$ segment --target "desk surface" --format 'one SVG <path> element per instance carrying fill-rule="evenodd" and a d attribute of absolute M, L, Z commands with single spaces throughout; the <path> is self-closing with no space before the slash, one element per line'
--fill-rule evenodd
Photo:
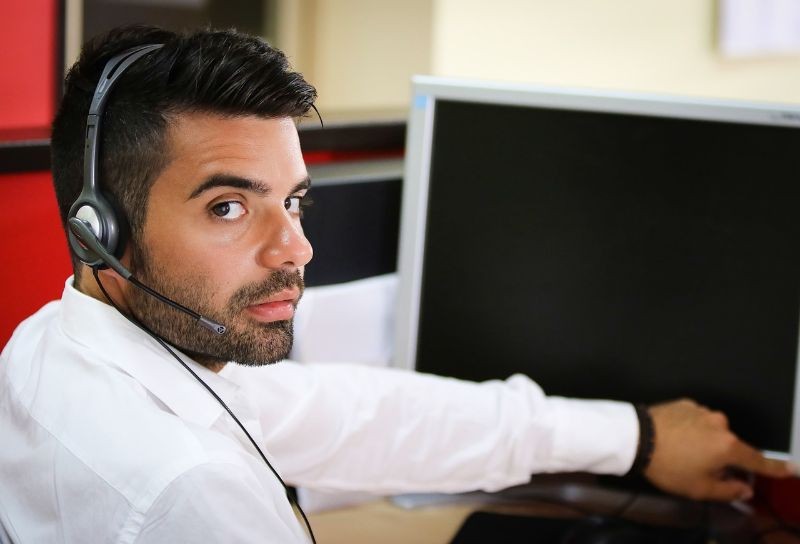
<path fill-rule="evenodd" d="M 312 514 L 309 518 L 319 544 L 357 544 L 361 543 L 404 544 L 411 542 L 418 544 L 446 544 L 450 542 L 466 518 L 477 509 L 476 503 L 461 503 L 404 509 L 387 500 L 379 500 L 357 506 Z M 754 540 L 752 532 L 772 527 L 773 521 L 757 516 L 741 516 L 742 528 L 730 527 L 733 537 L 729 542 L 757 542 L 761 544 L 800 544 L 800 538 L 784 533 L 770 534 L 759 540 Z M 559 517 L 576 515 L 574 509 L 547 503 L 532 502 L 525 504 L 507 504 L 481 505 L 479 510 L 509 513 Z"/>
<path fill-rule="evenodd" d="M 456 533 L 463 522 L 474 509 L 474 505 L 464 504 L 406 509 L 393 505 L 388 499 L 368 503 L 355 507 L 318 513 L 308 516 L 319 544 L 353 544 L 362 543 L 405 544 L 412 542 L 419 544 L 441 544 L 448 543 Z"/>

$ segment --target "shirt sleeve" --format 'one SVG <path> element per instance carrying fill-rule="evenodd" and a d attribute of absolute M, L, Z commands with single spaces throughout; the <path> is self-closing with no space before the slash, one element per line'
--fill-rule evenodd
<path fill-rule="evenodd" d="M 287 525 L 279 511 L 289 507 L 284 495 L 271 493 L 263 489 L 256 478 L 245 468 L 235 464 L 221 463 L 207 463 L 193 468 L 171 482 L 135 524 L 127 529 L 135 537 L 129 539 L 127 535 L 122 535 L 121 541 L 131 541 L 137 544 L 158 544 L 170 542 L 238 543 L 242 544 L 270 542 L 306 542 L 304 535 L 297 532 L 302 528 L 297 524 Z M 294 517 L 290 514 L 288 519 L 294 521 Z"/>
<path fill-rule="evenodd" d="M 296 485 L 336 490 L 357 490 L 377 493 L 491 491 L 527 482 L 533 473 L 584 471 L 614 474 L 624 474 L 632 464 L 638 440 L 638 420 L 631 404 L 609 401 L 590 401 L 546 396 L 538 385 L 525 376 L 515 375 L 507 380 L 476 383 L 401 370 L 342 364 L 299 364 L 286 361 L 258 369 L 236 367 L 237 381 L 247 387 L 251 397 L 257 399 L 264 441 L 286 479 Z"/>

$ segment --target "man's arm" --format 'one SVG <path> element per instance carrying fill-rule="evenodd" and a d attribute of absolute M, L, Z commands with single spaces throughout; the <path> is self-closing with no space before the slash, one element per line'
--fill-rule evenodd
<path fill-rule="evenodd" d="M 727 418 L 723 413 L 710 410 L 690 400 L 684 399 L 650 407 L 655 429 L 655 446 L 650 464 L 645 471 L 645 476 L 655 485 L 666 491 L 697 499 L 724 500 L 749 499 L 753 492 L 752 487 L 745 481 L 730 476 L 729 469 L 733 467 L 769 477 L 786 477 L 792 475 L 793 467 L 781 461 L 767 459 L 759 452 L 743 442 L 729 429 Z"/>
<path fill-rule="evenodd" d="M 527 482 L 533 473 L 579 471 L 622 475 L 629 469 L 636 450 L 638 431 L 636 415 L 631 404 L 607 401 L 592 401 L 549 397 L 529 378 L 519 375 L 503 381 L 476 383 L 393 369 L 337 364 L 301 365 L 285 362 L 265 368 L 231 368 L 222 373 L 248 389 L 248 397 L 256 400 L 264 443 L 284 478 L 296 485 L 339 490 L 356 490 L 380 493 L 415 492 L 458 492 L 478 489 L 495 490 Z"/>
<path fill-rule="evenodd" d="M 265 442 L 284 476 L 295 485 L 382 493 L 431 491 L 454 492 L 478 489 L 494 490 L 526 482 L 533 473 L 583 471 L 622 475 L 632 467 L 640 431 L 633 407 L 626 403 L 548 397 L 535 383 L 523 376 L 481 384 L 391 369 L 339 364 L 302 365 L 286 362 L 262 369 L 235 368 L 236 381 L 251 388 L 251 397 L 260 398 L 261 424 Z M 651 407 L 655 431 L 655 449 L 644 475 L 664 490 L 696 498 L 728 499 L 746 496 L 746 483 L 724 481 L 724 467 L 731 464 L 766 475 L 789 475 L 785 464 L 766 460 L 741 442 L 728 430 L 724 417 L 685 400 Z"/>

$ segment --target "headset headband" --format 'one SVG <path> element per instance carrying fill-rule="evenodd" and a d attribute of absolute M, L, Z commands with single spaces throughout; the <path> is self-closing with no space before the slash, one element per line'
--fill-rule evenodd
<path fill-rule="evenodd" d="M 98 149 L 99 136 L 102 120 L 109 94 L 116 82 L 129 66 L 146 54 L 163 46 L 163 44 L 151 44 L 130 49 L 114 57 L 107 62 L 102 73 L 94 94 L 87 119 L 84 162 L 84 192 L 97 193 Z"/>
<path fill-rule="evenodd" d="M 84 155 L 84 178 L 81 192 L 69 210 L 68 222 L 74 218 L 83 222 L 109 254 L 119 257 L 124 249 L 126 222 L 124 217 L 118 217 L 109 200 L 105 198 L 99 185 L 99 150 L 101 126 L 110 91 L 121 76 L 129 66 L 148 53 L 163 47 L 163 44 L 148 44 L 129 49 L 111 58 L 105 65 L 92 98 L 86 124 Z M 94 268 L 105 266 L 105 262 L 99 254 L 77 238 L 71 229 L 68 234 L 71 249 L 82 262 Z"/>

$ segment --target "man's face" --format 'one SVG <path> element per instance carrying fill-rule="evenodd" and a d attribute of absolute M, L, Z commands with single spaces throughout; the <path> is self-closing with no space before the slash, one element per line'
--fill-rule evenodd
<path fill-rule="evenodd" d="M 207 114 L 187 114 L 179 116 L 169 129 L 169 164 L 155 181 L 149 197 L 143 235 L 132 244 L 131 265 L 137 278 L 161 293 L 229 328 L 225 335 L 218 336 L 197 325 L 194 320 L 132 287 L 126 294 L 131 311 L 151 329 L 204 364 L 232 360 L 245 364 L 267 364 L 284 358 L 291 348 L 293 311 L 303 291 L 303 268 L 313 254 L 300 223 L 300 206 L 309 184 L 294 123 L 290 118 L 224 117 Z"/>

